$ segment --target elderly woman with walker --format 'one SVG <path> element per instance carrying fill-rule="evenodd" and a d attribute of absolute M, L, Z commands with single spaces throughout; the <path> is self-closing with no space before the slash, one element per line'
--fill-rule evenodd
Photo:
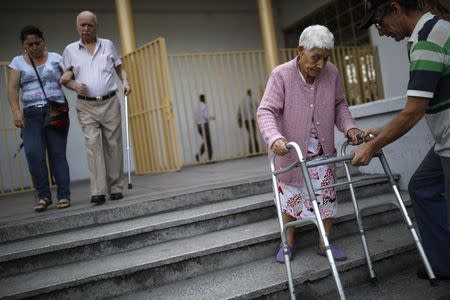
<path fill-rule="evenodd" d="M 307 161 L 330 158 L 336 156 L 334 141 L 334 125 L 344 134 L 352 144 L 358 144 L 358 138 L 363 132 L 357 128 L 349 110 L 341 84 L 338 69 L 328 61 L 334 46 L 334 37 L 327 27 L 315 25 L 306 28 L 300 36 L 297 57 L 275 68 L 269 78 L 262 101 L 257 112 L 257 117 L 262 136 L 269 148 L 269 156 L 277 155 L 281 157 L 276 160 L 276 168 L 284 168 L 296 160 L 295 151 L 288 152 L 287 142 L 294 142 L 298 144 Z M 314 218 L 313 207 L 299 169 L 299 167 L 278 176 L 278 191 L 281 201 L 284 224 L 297 220 Z M 315 192 L 320 213 L 327 238 L 331 234 L 333 219 L 337 212 L 336 188 L 327 188 Z M 336 168 L 334 164 L 312 167 L 308 171 L 315 189 L 332 184 L 336 181 Z M 292 259 L 294 252 L 294 228 L 287 228 L 288 258 Z M 347 259 L 345 253 L 334 245 L 330 245 L 332 254 L 335 260 L 339 261 Z M 318 243 L 317 255 L 326 256 L 324 244 L 321 238 Z M 275 259 L 284 264 L 285 258 L 281 245 Z"/>

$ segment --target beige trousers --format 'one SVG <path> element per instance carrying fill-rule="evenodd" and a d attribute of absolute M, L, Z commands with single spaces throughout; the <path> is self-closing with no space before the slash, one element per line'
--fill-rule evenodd
<path fill-rule="evenodd" d="M 119 99 L 115 96 L 103 101 L 87 101 L 78 99 L 76 107 L 78 117 L 81 128 L 85 137 L 88 164 L 90 172 L 91 191 L 91 195 L 104 195 L 122 192 L 123 188 L 123 150 L 121 120 L 121 109 Z"/>

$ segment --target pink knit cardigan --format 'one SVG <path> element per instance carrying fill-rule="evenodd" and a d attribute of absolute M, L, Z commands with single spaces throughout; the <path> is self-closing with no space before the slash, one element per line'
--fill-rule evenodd
<path fill-rule="evenodd" d="M 306 156 L 311 123 L 314 120 L 325 155 L 329 157 L 335 156 L 336 152 L 334 141 L 334 124 L 342 132 L 346 134 L 349 129 L 356 127 L 348 107 L 341 85 L 337 68 L 329 61 L 315 80 L 314 85 L 310 85 L 301 80 L 297 65 L 297 58 L 274 68 L 270 76 L 261 103 L 257 111 L 257 117 L 261 133 L 269 149 L 269 159 L 273 156 L 271 149 L 272 144 L 278 139 L 284 137 L 288 142 L 292 141 L 298 143 L 304 156 Z M 278 176 L 279 180 L 285 184 L 299 186 L 303 185 L 300 169 L 296 168 L 291 171 Z M 294 149 L 286 155 L 276 159 L 276 168 L 285 167 L 294 161 L 296 157 Z"/>

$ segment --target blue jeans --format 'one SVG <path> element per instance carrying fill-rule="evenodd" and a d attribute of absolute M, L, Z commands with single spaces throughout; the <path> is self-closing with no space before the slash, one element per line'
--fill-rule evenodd
<path fill-rule="evenodd" d="M 209 123 L 205 123 L 201 124 L 197 124 L 197 127 L 198 131 L 202 138 L 202 143 L 200 149 L 199 153 L 195 156 L 199 158 L 205 153 L 205 141 L 206 143 L 206 150 L 208 155 L 208 159 L 211 160 L 213 156 L 213 152 L 210 132 Z M 204 137 L 205 140 L 203 140 Z"/>
<path fill-rule="evenodd" d="M 412 177 L 409 183 L 408 189 L 412 199 L 415 216 L 423 245 L 425 251 L 432 267 L 435 272 L 443 275 L 450 276 L 450 227 L 448 224 L 448 209 L 450 194 L 450 157 L 443 157 L 436 154 L 432 148 L 428 153 Z"/>
<path fill-rule="evenodd" d="M 57 187 L 57 199 L 70 198 L 70 181 L 69 168 L 66 157 L 66 151 L 68 131 L 64 131 L 48 127 L 44 127 L 44 123 L 47 107 L 29 107 L 24 109 L 23 113 L 25 121 L 25 128 L 22 129 L 21 133 L 23 141 L 25 153 L 33 183 L 39 198 L 45 197 L 51 200 L 51 195 L 48 172 L 46 161 L 46 152 L 48 153 L 49 161 L 52 174 L 55 179 Z"/>

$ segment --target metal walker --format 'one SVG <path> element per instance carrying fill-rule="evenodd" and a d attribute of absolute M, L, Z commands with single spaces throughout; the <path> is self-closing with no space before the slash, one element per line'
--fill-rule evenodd
<path fill-rule="evenodd" d="M 288 142 L 287 149 L 295 149 L 298 159 L 287 167 L 275 170 L 275 164 L 276 154 L 271 161 L 271 165 L 272 181 L 278 216 L 288 281 L 288 285 L 291 299 L 296 299 L 295 290 L 292 273 L 291 265 L 288 254 L 287 235 L 287 229 L 297 227 L 306 223 L 314 223 L 324 244 L 326 253 L 338 292 L 341 300 L 346 299 L 334 259 L 319 211 L 315 191 L 340 186 L 348 185 L 354 209 L 360 235 L 371 281 L 376 281 L 376 276 L 372 264 L 364 232 L 361 214 L 364 209 L 385 205 L 386 203 L 370 206 L 363 209 L 359 209 L 354 191 L 353 184 L 364 181 L 366 179 L 352 180 L 348 166 L 348 162 L 353 159 L 353 155 L 346 155 L 346 149 L 349 144 L 346 141 L 341 148 L 341 156 L 325 159 L 316 160 L 307 162 L 304 157 L 298 144 L 294 142 Z M 283 224 L 281 205 L 281 201 L 278 192 L 278 185 L 276 176 L 291 170 L 296 167 L 300 167 L 304 178 L 310 199 L 313 205 L 315 219 L 309 220 L 299 220 Z M 427 272 L 431 285 L 437 285 L 437 281 L 422 246 L 414 227 L 409 217 L 389 166 L 383 152 L 379 151 L 373 156 L 379 158 L 386 177 L 389 181 L 396 197 L 392 202 L 400 211 L 405 222 L 413 238 Z M 314 190 L 307 168 L 339 162 L 343 162 L 346 175 L 348 181 L 331 184 Z"/>

